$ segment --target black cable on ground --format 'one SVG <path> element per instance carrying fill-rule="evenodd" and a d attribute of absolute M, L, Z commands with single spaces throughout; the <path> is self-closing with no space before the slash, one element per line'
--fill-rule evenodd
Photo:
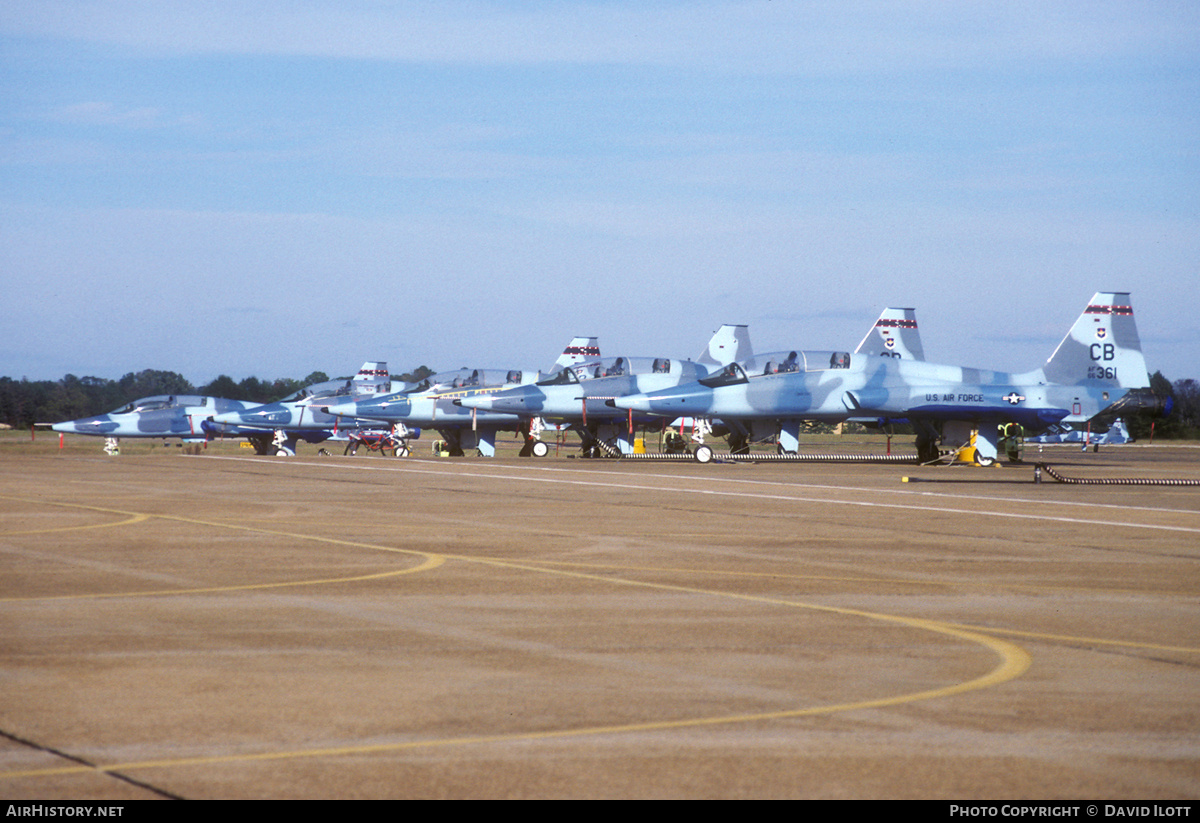
<path fill-rule="evenodd" d="M 93 769 L 98 773 L 132 785 L 167 799 L 185 799 L 180 796 L 146 782 L 132 778 L 120 772 L 104 769 L 87 760 L 51 747 L 40 744 L 0 729 L 0 736 L 16 743 L 66 760 Z"/>
<path fill-rule="evenodd" d="M 1078 485 L 1139 485 L 1162 486 L 1200 486 L 1200 480 L 1173 479 L 1133 478 L 1071 478 L 1062 476 L 1047 464 L 1037 463 L 1035 467 L 1034 483 L 1040 483 L 1042 470 L 1058 483 Z"/>

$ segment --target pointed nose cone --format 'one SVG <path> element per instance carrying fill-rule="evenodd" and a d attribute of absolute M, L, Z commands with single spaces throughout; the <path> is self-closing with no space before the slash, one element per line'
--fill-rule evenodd
<path fill-rule="evenodd" d="M 512 413 L 523 413 L 527 411 L 541 409 L 541 403 L 531 403 L 532 394 L 524 391 L 507 392 L 490 397 L 490 404 L 489 408 L 494 411 Z"/>
<path fill-rule="evenodd" d="M 213 422 L 217 424 L 238 426 L 265 427 L 290 423 L 290 411 L 280 404 L 275 403 L 247 410 L 240 410 L 221 413 L 213 416 Z"/>
<path fill-rule="evenodd" d="M 474 395 L 457 399 L 453 402 L 457 405 L 470 409 L 493 410 L 493 398 L 489 395 Z"/>
<path fill-rule="evenodd" d="M 651 413 L 651 403 L 650 396 L 646 394 L 634 394 L 621 397 L 617 397 L 606 401 L 606 405 L 625 410 L 630 410 L 643 413 Z"/>
<path fill-rule="evenodd" d="M 331 415 L 349 417 L 353 416 L 357 409 L 358 404 L 354 401 L 342 401 L 337 403 L 333 403 L 327 406 L 318 405 L 318 407 Z"/>
<path fill-rule="evenodd" d="M 462 399 L 461 405 L 465 407 L 502 413 L 517 414 L 535 413 L 543 409 L 543 401 L 545 396 L 542 391 L 534 387 L 531 386 L 473 395 Z"/>
<path fill-rule="evenodd" d="M 411 401 L 405 396 L 388 396 L 341 402 L 323 408 L 328 414 L 339 417 L 348 417 L 375 420 L 398 421 L 411 413 Z"/>
<path fill-rule="evenodd" d="M 632 410 L 636 412 L 665 416 L 704 415 L 710 411 L 712 404 L 712 390 L 706 387 L 693 385 L 674 388 L 657 392 L 631 395 L 615 398 L 613 404 L 616 408 Z"/>
<path fill-rule="evenodd" d="M 118 422 L 113 420 L 107 414 L 98 416 L 56 423 L 51 426 L 51 430 L 62 433 L 75 433 L 101 435 L 115 432 L 119 426 Z"/>

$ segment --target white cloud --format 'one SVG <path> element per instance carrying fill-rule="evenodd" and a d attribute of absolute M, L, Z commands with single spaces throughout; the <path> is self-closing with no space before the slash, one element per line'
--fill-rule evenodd
<path fill-rule="evenodd" d="M 50 4 L 37 0 L 8 0 L 0 29 L 11 34 L 74 39 L 172 53 L 218 52 L 488 64 L 595 63 L 706 66 L 754 72 L 873 72 L 928 67 L 975 66 L 1035 58 L 1074 59 L 1155 48 L 1194 48 L 1198 41 L 1200 13 L 1192 3 L 893 2 L 886 0 L 840 4 L 821 2 L 795 3 L 760 0 L 688 3 L 646 2 L 554 2 L 550 3 L 456 2 L 344 3 L 331 0 L 303 0 L 286 4 L 245 0 L 69 0 Z"/>
<path fill-rule="evenodd" d="M 97 101 L 89 101 L 61 107 L 50 112 L 46 117 L 54 121 L 76 125 L 93 126 L 100 125 L 139 128 L 151 128 L 163 125 L 163 114 L 161 110 L 153 107 L 127 108 L 122 109 L 109 102 Z"/>

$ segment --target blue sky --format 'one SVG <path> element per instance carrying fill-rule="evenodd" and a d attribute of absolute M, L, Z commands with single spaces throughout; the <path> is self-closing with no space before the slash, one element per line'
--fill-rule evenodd
<path fill-rule="evenodd" d="M 0 326 L 0 375 L 55 380 L 68 373 L 113 378 L 148 367 L 180 372 L 198 385 L 218 376 L 273 378 L 352 373 L 366 359 L 386 359 L 396 372 L 418 366 L 547 367 L 573 334 L 598 335 L 605 354 L 695 356 L 720 323 L 748 323 L 756 350 L 853 348 L 884 306 L 914 306 L 930 360 L 1021 371 L 1043 362 L 1096 290 L 1131 291 L 1149 367 L 1173 379 L 1200 375 L 1200 6 L 1193 2 L 545 2 L 339 2 L 8 0 L 0 12 Z"/>

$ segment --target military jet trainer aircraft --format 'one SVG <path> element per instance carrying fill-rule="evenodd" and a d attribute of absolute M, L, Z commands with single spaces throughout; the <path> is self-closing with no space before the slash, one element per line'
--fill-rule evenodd
<path fill-rule="evenodd" d="M 51 425 L 53 431 L 105 437 L 104 450 L 110 454 L 119 453 L 119 438 L 181 438 L 185 442 L 203 442 L 208 438 L 203 426 L 205 420 L 216 414 L 247 409 L 259 404 L 216 397 L 192 395 L 161 395 L 141 398 L 109 413 Z"/>
<path fill-rule="evenodd" d="M 914 308 L 887 307 L 856 348 L 854 354 L 920 361 L 925 359 Z M 751 442 L 761 441 L 771 437 L 775 438 L 780 453 L 795 453 L 799 443 L 800 420 L 781 426 L 773 419 L 728 417 L 714 421 L 713 433 L 727 434 L 732 453 L 747 453 Z M 801 354 L 797 349 L 761 355 L 737 363 L 748 374 L 777 374 L 799 371 Z M 872 426 L 878 422 L 874 419 L 848 418 Z"/>
<path fill-rule="evenodd" d="M 632 453 L 633 414 L 607 405 L 606 400 L 622 395 L 656 390 L 697 380 L 736 360 L 753 356 L 747 328 L 743 325 L 724 325 L 715 334 L 697 361 L 662 358 L 640 358 L 620 357 L 592 364 L 586 368 L 564 369 L 552 377 L 537 383 L 459 399 L 457 404 L 468 409 L 520 415 L 526 421 L 542 420 L 557 424 L 567 424 L 580 433 L 584 454 L 606 453 L 619 454 Z M 548 450 L 546 444 L 539 441 L 531 447 L 531 454 L 542 457 Z"/>
<path fill-rule="evenodd" d="M 686 414 L 775 421 L 781 430 L 781 443 L 794 441 L 801 420 L 839 421 L 851 418 L 874 418 L 880 423 L 907 418 L 918 429 L 917 450 L 922 463 L 938 459 L 938 425 L 942 441 L 955 448 L 965 446 L 976 431 L 974 461 L 987 466 L 997 459 L 998 425 L 1012 421 L 1035 433 L 1055 423 L 1081 423 L 1100 413 L 1107 415 L 1143 410 L 1161 411 L 1164 405 L 1148 390 L 1149 381 L 1128 293 L 1097 293 L 1044 366 L 1026 373 L 1013 374 L 886 357 L 863 357 L 846 352 L 802 351 L 796 371 L 751 375 L 735 364 L 714 377 L 674 389 L 615 399 L 615 407 L 671 417 Z M 711 450 L 701 446 L 696 455 L 702 462 L 712 457 Z"/>
<path fill-rule="evenodd" d="M 582 435 L 584 453 L 629 454 L 633 449 L 634 423 L 648 423 L 654 418 L 616 409 L 606 403 L 611 399 L 636 393 L 653 392 L 700 379 L 735 361 L 750 371 L 776 372 L 795 368 L 797 352 L 781 352 L 754 356 L 746 326 L 726 325 L 719 329 L 697 361 L 678 361 L 661 358 L 623 358 L 584 374 L 575 371 L 580 380 L 564 373 L 544 382 L 462 400 L 462 406 L 515 413 L 573 427 Z M 855 351 L 895 358 L 923 359 L 923 350 L 913 308 L 886 308 Z M 735 443 L 748 441 L 752 433 L 739 421 L 717 421 L 717 430 L 728 428 Z M 534 454 L 546 454 L 545 443 L 534 447 Z"/>
<path fill-rule="evenodd" d="M 451 456 L 463 456 L 466 449 L 475 448 L 481 456 L 495 456 L 495 436 L 501 430 L 526 431 L 526 448 L 531 448 L 527 425 L 516 415 L 481 411 L 456 404 L 457 400 L 536 382 L 550 374 L 538 371 L 462 369 L 456 372 L 435 375 L 408 391 L 324 405 L 321 410 L 333 416 L 397 424 L 398 434 L 403 440 L 410 427 L 434 428 L 446 442 Z M 599 356 L 599 348 L 595 337 L 575 337 L 551 369 L 561 371 L 583 366 Z"/>
<path fill-rule="evenodd" d="M 1058 444 L 1079 443 L 1085 451 L 1088 446 L 1113 445 L 1129 443 L 1132 438 L 1122 418 L 1116 418 L 1107 430 L 1101 431 L 1099 427 L 1087 431 L 1067 425 L 1057 424 L 1050 427 L 1042 434 L 1025 438 L 1026 444 Z"/>
<path fill-rule="evenodd" d="M 355 397 L 371 397 L 391 391 L 392 385 L 386 361 L 367 361 L 353 378 L 327 381 L 305 387 L 282 400 L 245 409 L 227 411 L 212 415 L 202 423 L 207 434 L 245 436 L 253 444 L 257 454 L 273 453 L 279 456 L 294 456 L 297 442 L 320 443 L 346 430 L 362 428 L 357 422 L 349 421 L 343 426 L 336 417 L 321 412 L 321 406 Z"/>

